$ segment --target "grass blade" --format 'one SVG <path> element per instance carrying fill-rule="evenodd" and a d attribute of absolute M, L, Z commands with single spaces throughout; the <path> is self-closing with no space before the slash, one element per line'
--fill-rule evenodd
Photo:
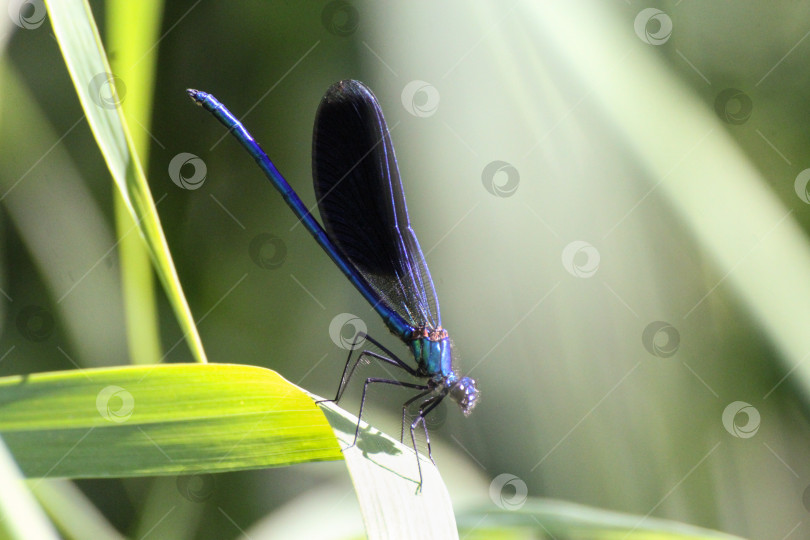
<path fill-rule="evenodd" d="M 135 127 L 131 134 L 133 145 L 142 161 L 144 168 L 148 169 L 150 136 L 155 73 L 158 51 L 159 34 L 163 4 L 162 0 L 142 0 L 138 2 L 120 2 L 109 0 L 105 3 L 108 33 L 108 46 L 116 53 L 110 60 L 115 73 L 122 74 L 126 80 L 127 97 L 122 104 L 126 124 Z M 151 364 L 159 362 L 162 356 L 159 333 L 159 321 L 151 261 L 145 244 L 137 236 L 125 234 L 135 226 L 134 218 L 120 195 L 115 200 L 115 211 L 123 297 L 126 311 L 127 336 L 131 364 Z"/>
<path fill-rule="evenodd" d="M 154 264 L 195 358 L 200 362 L 206 362 L 205 353 L 178 278 L 142 168 L 129 135 L 121 107 L 122 100 L 126 98 L 123 80 L 112 75 L 89 5 L 83 0 L 47 1 L 50 20 L 85 115 L 113 178 L 147 245 Z"/>
<path fill-rule="evenodd" d="M 42 510 L 26 487 L 18 469 L 2 440 L 0 440 L 0 538 L 16 539 L 35 538 L 46 540 L 59 538 Z"/>
<path fill-rule="evenodd" d="M 0 433 L 26 477 L 124 477 L 209 472 L 281 466 L 304 462 L 342 459 L 332 430 L 322 414 L 305 393 L 272 371 L 250 366 L 215 364 L 172 364 L 153 366 L 133 366 L 47 373 L 0 378 Z"/>
<path fill-rule="evenodd" d="M 640 516 L 593 508 L 569 502 L 546 499 L 522 499 L 519 506 L 509 507 L 516 502 L 514 496 L 506 497 L 500 495 L 500 501 L 495 501 L 501 509 L 493 510 L 491 506 L 465 514 L 460 520 L 467 539 L 492 538 L 536 538 L 529 531 L 542 538 L 564 538 L 572 540 L 742 540 L 739 537 L 673 521 L 645 516 Z"/>
<path fill-rule="evenodd" d="M 326 416 L 340 441 L 344 456 L 355 487 L 368 538 L 391 538 L 394 532 L 398 538 L 440 539 L 445 540 L 459 538 L 450 497 L 438 470 L 428 458 L 419 455 L 424 482 L 421 491 L 417 493 L 418 474 L 413 450 L 362 422 L 360 436 L 355 446 L 349 447 L 354 440 L 357 418 L 328 402 L 322 405 Z M 316 400 L 323 399 L 313 395 Z"/>

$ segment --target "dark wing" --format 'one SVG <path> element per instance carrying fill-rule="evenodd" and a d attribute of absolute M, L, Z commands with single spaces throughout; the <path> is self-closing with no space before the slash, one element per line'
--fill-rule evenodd
<path fill-rule="evenodd" d="M 316 115 L 313 138 L 313 180 L 320 213 L 327 233 L 388 306 L 416 327 L 437 328 L 441 323 L 435 291 L 425 260 L 416 237 L 410 225 L 402 186 L 392 143 L 380 106 L 372 92 L 361 82 L 346 79 L 331 86 L 322 100 Z"/>

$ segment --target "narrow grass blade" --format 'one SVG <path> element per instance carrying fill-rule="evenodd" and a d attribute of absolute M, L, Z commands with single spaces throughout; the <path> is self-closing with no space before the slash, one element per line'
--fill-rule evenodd
<path fill-rule="evenodd" d="M 87 496 L 73 481 L 59 479 L 47 480 L 39 480 L 29 481 L 28 486 L 61 532 L 64 538 L 103 540 L 125 540 L 124 536 L 116 530 Z"/>
<path fill-rule="evenodd" d="M 140 0 L 136 2 L 120 2 L 116 0 L 107 0 L 105 4 L 107 36 L 107 44 L 115 53 L 110 60 L 112 69 L 126 81 L 127 95 L 121 105 L 127 125 L 134 127 L 131 133 L 132 143 L 144 167 L 148 170 L 152 110 L 159 38 L 163 7 L 163 0 Z M 122 197 L 115 197 L 116 227 L 119 241 L 118 252 L 120 263 L 122 288 L 126 317 L 128 345 L 131 364 L 150 364 L 159 362 L 162 356 L 159 332 L 159 319 L 152 267 L 147 247 L 136 235 L 125 234 L 135 226 L 134 219 Z"/>
<path fill-rule="evenodd" d="M 147 245 L 155 267 L 177 316 L 193 354 L 199 362 L 206 362 L 205 354 L 195 324 L 178 279 L 143 170 L 131 141 L 121 108 L 122 100 L 126 99 L 125 80 L 112 74 L 88 4 L 82 0 L 48 0 L 47 4 L 50 21 L 87 120 L 114 180 Z"/>
<path fill-rule="evenodd" d="M 44 540 L 55 539 L 59 537 L 42 510 L 29 492 L 17 467 L 2 440 L 0 440 L 0 538 L 7 539 L 20 539 L 35 538 Z"/>
<path fill-rule="evenodd" d="M 469 512 L 460 517 L 461 528 L 466 539 L 473 540 L 495 538 L 563 538 L 571 540 L 743 540 L 739 537 L 673 521 L 644 516 L 640 516 L 593 508 L 569 502 L 545 499 L 526 499 L 524 495 L 496 491 L 490 495 L 496 505 Z"/>

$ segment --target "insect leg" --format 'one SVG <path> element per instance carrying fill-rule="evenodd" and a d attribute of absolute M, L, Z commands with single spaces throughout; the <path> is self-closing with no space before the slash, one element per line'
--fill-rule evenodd
<path fill-rule="evenodd" d="M 350 447 L 355 445 L 359 435 L 360 423 L 365 402 L 367 390 L 369 385 L 375 383 L 381 383 L 421 390 L 426 390 L 428 386 L 394 380 L 377 378 L 369 378 L 365 380 L 363 392 L 361 398 L 361 402 L 358 417 L 358 421 L 355 434 L 354 441 Z"/>
<path fill-rule="evenodd" d="M 446 395 L 447 394 L 441 394 L 429 398 L 422 403 L 420 407 L 418 416 L 411 425 L 411 429 L 412 441 L 414 438 L 414 431 L 420 420 L 421 421 L 424 429 L 426 439 L 426 443 L 429 457 L 435 466 L 435 462 L 432 457 L 432 452 L 425 418 L 435 407 L 439 405 Z"/>
<path fill-rule="evenodd" d="M 355 370 L 365 357 L 370 357 L 402 369 L 413 376 L 417 376 L 416 371 L 374 339 L 362 332 L 358 332 L 351 346 L 336 395 L 333 400 L 321 400 L 316 403 L 331 401 L 337 403 L 345 390 Z M 363 350 L 358 356 L 350 367 L 352 355 L 356 348 L 357 344 L 364 339 L 366 339 L 390 356 L 386 357 L 370 350 Z"/>
<path fill-rule="evenodd" d="M 407 407 L 412 403 L 422 398 L 427 395 L 433 391 L 433 389 L 429 388 L 423 392 L 422 392 L 411 398 L 404 403 L 402 407 L 402 414 L 401 437 L 401 442 L 405 441 L 404 440 L 404 432 L 406 423 L 406 419 Z"/>

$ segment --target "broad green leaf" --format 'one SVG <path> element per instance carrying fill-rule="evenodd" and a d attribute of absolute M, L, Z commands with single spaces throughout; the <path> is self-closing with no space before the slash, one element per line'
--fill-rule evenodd
<path fill-rule="evenodd" d="M 143 170 L 132 143 L 122 111 L 121 102 L 126 98 L 123 81 L 111 71 L 89 7 L 84 0 L 48 0 L 46 4 L 53 29 L 85 115 L 113 178 L 147 245 L 155 267 L 177 316 L 193 354 L 199 362 L 206 362 L 205 355 L 195 324 L 178 279 Z"/>
<path fill-rule="evenodd" d="M 460 525 L 466 539 L 472 540 L 483 539 L 563 538 L 570 540 L 743 540 L 739 537 L 673 521 L 644 516 L 639 516 L 598 509 L 563 501 L 517 497 L 513 494 L 504 497 L 495 492 L 494 499 L 499 506 L 468 512 L 460 517 Z"/>
<path fill-rule="evenodd" d="M 419 476 L 413 449 L 361 422 L 360 436 L 356 445 L 350 447 L 354 440 L 357 418 L 330 403 L 324 403 L 322 408 L 340 441 L 344 456 L 355 487 L 368 538 L 390 538 L 394 530 L 400 538 L 438 539 L 445 540 L 459 538 L 450 497 L 438 470 L 427 457 L 419 455 L 423 479 L 422 489 L 417 493 Z M 317 400 L 323 399 L 313 396 Z"/>
<path fill-rule="evenodd" d="M 250 366 L 218 364 L 171 364 L 147 367 L 137 366 L 47 373 L 0 378 L 0 433 L 25 475 L 29 477 L 116 477 L 199 473 L 280 466 L 303 462 L 342 459 L 332 431 L 319 409 L 305 393 L 272 371 Z"/>
<path fill-rule="evenodd" d="M 322 405 L 327 418 L 305 393 L 270 370 L 249 366 L 217 364 L 172 364 L 69 371 L 0 378 L 0 433 L 27 477 L 112 477 L 190 474 L 288 465 L 303 462 L 343 458 L 335 434 L 346 448 L 353 440 L 357 418 L 331 404 Z M 346 450 L 345 457 L 356 488 L 369 538 L 382 538 L 391 530 L 409 531 L 423 538 L 453 538 L 456 534 L 455 520 L 447 491 L 434 465 L 422 455 L 423 489 L 417 494 L 418 476 L 413 450 L 362 423 L 359 444 Z"/>

